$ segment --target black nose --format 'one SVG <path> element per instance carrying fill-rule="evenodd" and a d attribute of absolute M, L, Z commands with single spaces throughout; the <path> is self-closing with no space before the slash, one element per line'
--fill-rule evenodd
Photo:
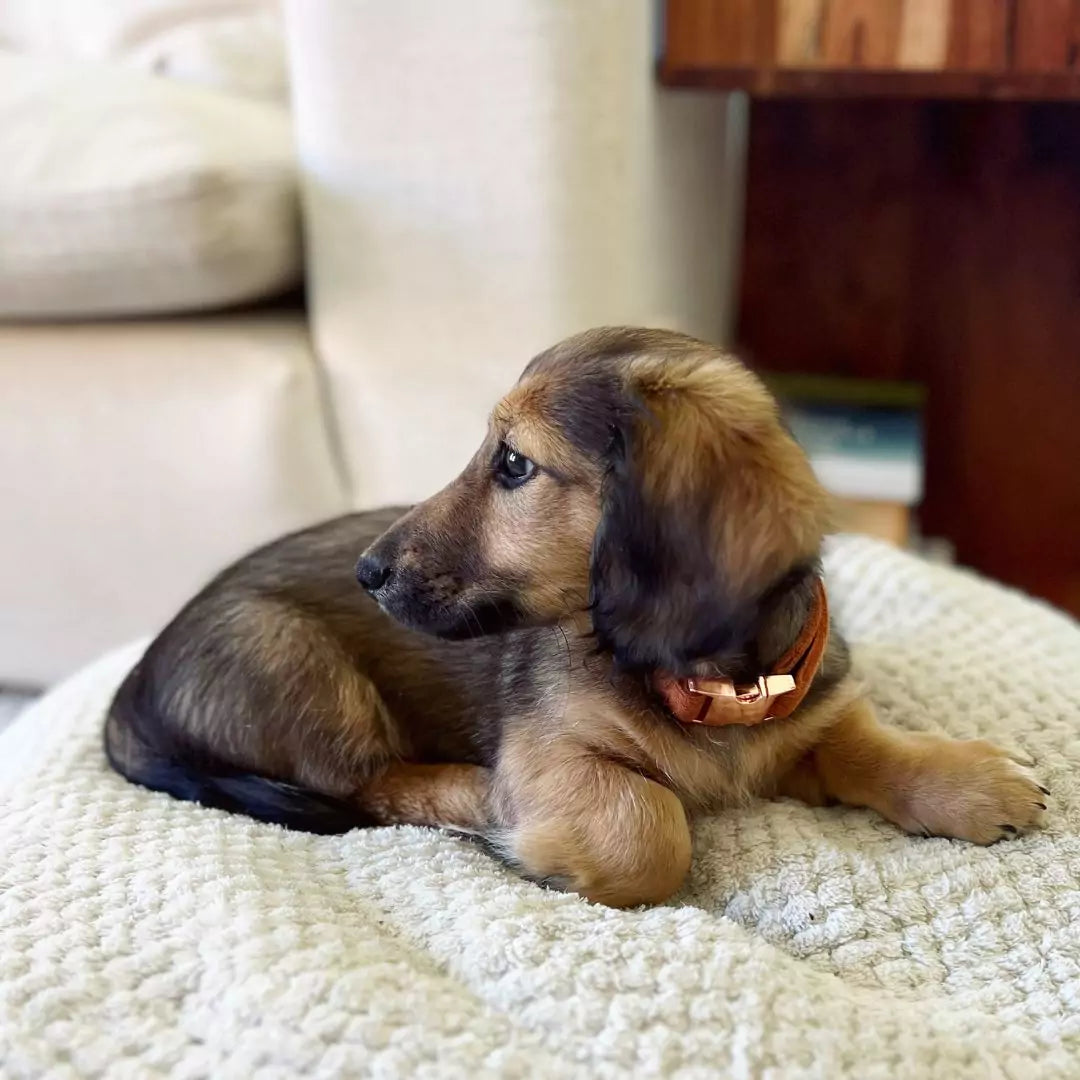
<path fill-rule="evenodd" d="M 356 576 L 358 581 L 364 589 L 373 593 L 383 587 L 392 575 L 393 571 L 392 566 L 370 555 L 364 555 L 359 559 L 356 569 Z"/>

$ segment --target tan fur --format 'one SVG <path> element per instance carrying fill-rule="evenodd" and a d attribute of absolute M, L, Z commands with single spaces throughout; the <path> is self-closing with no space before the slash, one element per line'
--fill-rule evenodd
<path fill-rule="evenodd" d="M 778 792 L 821 804 L 829 800 L 872 808 L 910 833 L 947 836 L 985 845 L 1039 824 L 1046 807 L 1044 796 L 1025 770 L 1025 764 L 985 740 L 953 740 L 931 734 L 903 732 L 880 725 L 865 699 L 853 703 L 825 732 L 810 754 L 779 784 Z"/>
<path fill-rule="evenodd" d="M 618 907 L 665 900 L 680 886 L 690 866 L 691 845 L 687 814 L 681 801 L 671 789 L 626 766 L 627 761 L 604 757 L 605 746 L 585 743 L 574 737 L 539 743 L 526 727 L 505 746 L 498 773 L 497 794 L 512 825 L 505 842 L 517 862 L 534 878 L 569 888 L 594 901 Z M 569 729 L 595 730 L 597 713 L 571 711 L 565 718 Z"/>
<path fill-rule="evenodd" d="M 547 477 L 540 477 L 517 506 L 502 512 L 491 513 L 484 519 L 482 533 L 485 559 L 494 570 L 512 573 L 522 566 L 533 566 L 543 571 L 517 593 L 517 601 L 536 618 L 561 615 L 569 606 L 584 606 L 588 596 L 589 547 L 598 519 L 596 495 L 581 487 L 566 488 Z M 557 529 L 543 528 L 541 522 L 557 523 Z"/>
<path fill-rule="evenodd" d="M 481 831 L 489 821 L 488 804 L 490 789 L 490 771 L 480 766 L 447 764 L 415 764 L 395 762 L 364 786 L 357 802 L 387 824 L 438 825 L 468 832 Z"/>

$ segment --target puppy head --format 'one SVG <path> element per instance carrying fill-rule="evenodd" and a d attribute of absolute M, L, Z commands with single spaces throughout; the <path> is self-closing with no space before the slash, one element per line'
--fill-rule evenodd
<path fill-rule="evenodd" d="M 485 440 L 461 474 L 445 488 L 407 513 L 364 553 L 357 566 L 358 579 L 388 613 L 407 625 L 446 637 L 467 637 L 517 626 L 552 622 L 588 607 L 590 552 L 599 521 L 603 471 L 600 457 L 583 454 L 565 436 L 552 413 L 547 381 L 524 378 L 493 410 Z"/>
<path fill-rule="evenodd" d="M 692 338 L 661 331 L 601 328 L 569 339 L 533 360 L 514 389 L 495 407 L 486 440 L 460 477 L 399 522 L 363 556 L 357 574 L 389 613 L 416 627 L 447 635 L 465 635 L 525 623 L 543 623 L 589 607 L 599 643 L 624 665 L 685 671 L 731 653 L 759 631 L 760 619 L 780 583 L 812 566 L 818 552 L 828 504 L 803 454 L 781 425 L 775 402 L 758 379 L 724 352 Z"/>

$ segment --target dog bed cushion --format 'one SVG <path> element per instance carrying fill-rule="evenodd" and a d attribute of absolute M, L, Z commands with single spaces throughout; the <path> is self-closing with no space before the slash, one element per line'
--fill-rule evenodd
<path fill-rule="evenodd" d="M 0 54 L 0 276 L 0 318 L 72 317 L 176 312 L 218 307 L 279 292 L 298 281 L 301 265 L 298 195 L 289 116 L 284 108 L 109 67 Z"/>
<path fill-rule="evenodd" d="M 928 565 L 870 540 L 838 540 L 826 561 L 835 617 L 853 641 L 856 666 L 885 718 L 908 728 L 992 737 L 1032 756 L 1053 797 L 1046 831 L 989 848 L 906 836 L 868 812 L 768 801 L 697 822 L 692 876 L 678 897 L 652 910 L 613 911 L 524 882 L 467 842 L 419 827 L 376 829 L 327 838 L 299 835 L 131 787 L 107 770 L 99 743 L 103 710 L 139 647 L 100 660 L 41 700 L 0 739 L 0 1055 L 7 1076 L 265 1077 L 412 1076 L 673 1077 L 1040 1078 L 1075 1076 L 1080 1053 L 1080 737 L 1080 627 L 1058 612 L 960 571 Z"/>

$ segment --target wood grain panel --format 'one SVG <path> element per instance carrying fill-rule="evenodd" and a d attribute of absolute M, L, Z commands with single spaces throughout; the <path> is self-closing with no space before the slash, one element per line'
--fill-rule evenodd
<path fill-rule="evenodd" d="M 744 89 L 757 96 L 886 96 L 933 99 L 1030 100 L 1080 100 L 1080 0 L 666 0 L 666 48 L 659 66 L 661 80 L 668 86 Z"/>
<path fill-rule="evenodd" d="M 902 12 L 896 63 L 898 67 L 910 70 L 934 70 L 944 68 L 947 56 L 951 11 L 951 0 L 904 0 Z"/>
<path fill-rule="evenodd" d="M 778 38 L 777 59 L 778 65 L 790 67 L 815 67 L 823 62 L 823 37 L 826 0 L 780 0 L 778 22 Z"/>
<path fill-rule="evenodd" d="M 922 356 L 937 389 L 928 449 L 936 473 L 922 515 L 929 527 L 950 536 L 962 561 L 1041 594 L 1080 614 L 1080 413 L 1080 111 L 1075 107 L 981 106 L 966 108 L 930 106 L 916 229 L 938 241 L 917 246 L 911 273 L 920 282 L 918 315 L 912 314 L 911 351 Z"/>
<path fill-rule="evenodd" d="M 761 24 L 767 20 L 767 9 L 773 6 L 775 0 L 765 0 L 764 4 L 756 0 L 678 0 L 669 6 L 666 27 L 665 54 L 670 63 L 687 67 L 714 66 L 746 67 L 761 62 L 771 62 L 771 53 L 759 54 L 758 50 L 763 28 Z"/>
<path fill-rule="evenodd" d="M 1002 101 L 1022 100 L 1043 101 L 1066 101 L 1080 99 L 1080 71 L 996 73 L 951 71 L 933 72 L 805 69 L 784 68 L 748 69 L 717 68 L 689 69 L 664 65 L 660 73 L 662 83 L 672 87 L 704 88 L 727 91 L 744 90 L 757 97 L 783 99 L 803 98 L 851 100 L 882 98 L 892 99 Z"/>
<path fill-rule="evenodd" d="M 824 62 L 826 66 L 878 69 L 895 67 L 898 52 L 904 0 L 830 0 L 826 9 L 823 36 Z"/>
<path fill-rule="evenodd" d="M 951 70 L 996 72 L 1004 70 L 1009 64 L 1007 40 L 1011 9 L 1015 0 L 952 0 L 946 60 L 946 67 Z"/>
<path fill-rule="evenodd" d="M 779 0 L 759 0 L 755 8 L 754 45 L 756 54 L 756 61 L 759 67 L 775 67 L 778 48 L 779 20 Z"/>
<path fill-rule="evenodd" d="M 1072 0 L 1071 13 L 1068 30 L 1068 41 L 1066 51 L 1066 64 L 1070 71 L 1080 73 L 1080 0 Z"/>
<path fill-rule="evenodd" d="M 1069 68 L 1073 6 L 1072 0 L 1016 0 L 1014 66 L 1019 71 L 1054 71 Z"/>
<path fill-rule="evenodd" d="M 906 346 L 910 301 L 910 251 L 913 240 L 912 207 L 906 193 L 916 182 L 919 109 L 911 105 L 885 107 L 875 102 L 754 102 L 748 153 L 740 331 L 753 359 L 770 368 L 781 358 L 785 369 L 903 379 L 910 375 Z"/>

